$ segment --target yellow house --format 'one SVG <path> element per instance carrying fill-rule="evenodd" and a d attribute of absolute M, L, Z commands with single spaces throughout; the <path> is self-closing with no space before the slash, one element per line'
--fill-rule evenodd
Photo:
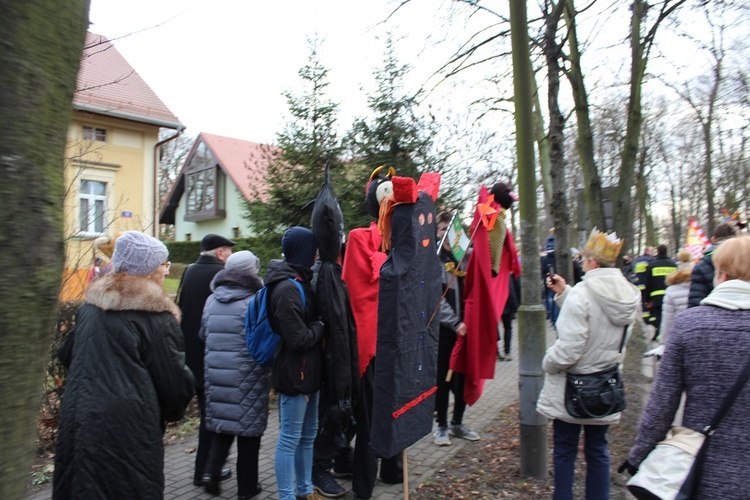
<path fill-rule="evenodd" d="M 65 165 L 66 196 L 64 203 L 64 214 L 66 249 L 66 267 L 60 296 L 64 301 L 81 297 L 97 257 L 103 258 L 102 265 L 108 261 L 109 248 L 98 248 L 103 241 L 114 239 L 121 231 L 138 230 L 157 236 L 158 199 L 158 160 L 160 147 L 180 134 L 185 128 L 108 40 L 100 36 L 88 33 L 81 63 L 73 105 L 73 114 L 69 129 Z M 159 129 L 171 129 L 175 132 L 159 141 Z"/>

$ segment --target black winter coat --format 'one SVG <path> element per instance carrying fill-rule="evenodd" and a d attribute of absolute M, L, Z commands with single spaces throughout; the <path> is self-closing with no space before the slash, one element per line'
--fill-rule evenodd
<path fill-rule="evenodd" d="M 267 265 L 266 284 L 269 288 L 268 310 L 270 323 L 274 331 L 280 334 L 282 339 L 273 365 L 271 385 L 277 392 L 290 396 L 302 394 L 313 394 L 319 390 L 322 376 L 322 343 L 326 330 L 319 318 L 315 297 L 310 284 L 313 271 L 278 260 L 273 260 Z M 306 296 L 306 307 L 303 312 L 299 290 L 288 278 L 296 279 L 302 283 Z"/>
<path fill-rule="evenodd" d="M 116 274 L 106 276 L 92 283 L 87 292 L 84 305 L 77 312 L 75 325 L 60 348 L 60 360 L 69 369 L 60 422 L 54 476 L 53 499 L 162 499 L 164 485 L 164 456 L 162 440 L 166 421 L 180 420 L 193 393 L 193 377 L 185 362 L 182 335 L 178 326 L 179 310 L 159 285 L 146 277 Z"/>
<path fill-rule="evenodd" d="M 224 268 L 224 264 L 218 258 L 208 255 L 201 255 L 197 261 L 186 268 L 179 287 L 178 304 L 182 312 L 182 319 L 181 326 L 184 337 L 187 364 L 194 374 L 196 387 L 202 389 L 204 385 L 204 344 L 199 338 L 202 316 L 206 300 L 212 292 L 210 288 L 211 283 L 216 274 Z"/>
<path fill-rule="evenodd" d="M 716 246 L 712 246 L 707 252 L 695 265 L 692 271 L 690 288 L 688 302 L 688 308 L 699 306 L 701 301 L 710 294 L 714 287 L 713 282 L 715 271 L 712 259 L 713 252 L 716 250 Z"/>

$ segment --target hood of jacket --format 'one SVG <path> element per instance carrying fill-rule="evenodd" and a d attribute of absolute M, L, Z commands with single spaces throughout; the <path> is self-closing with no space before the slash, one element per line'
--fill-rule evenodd
<path fill-rule="evenodd" d="M 104 276 L 90 284 L 85 295 L 84 301 L 106 311 L 141 311 L 157 313 L 164 312 L 170 312 L 179 322 L 181 319 L 181 311 L 168 294 L 159 284 L 145 276 L 131 275 L 120 273 L 115 273 Z"/>
<path fill-rule="evenodd" d="M 631 323 L 636 319 L 636 315 L 641 299 L 641 294 L 636 286 L 627 281 L 620 270 L 616 268 L 596 268 L 586 273 L 583 278 L 585 284 L 590 291 L 590 297 L 604 310 L 611 322 L 618 326 L 624 326 Z"/>
<path fill-rule="evenodd" d="M 267 266 L 267 270 L 265 280 L 265 284 L 268 285 L 286 279 L 301 276 L 305 281 L 310 282 L 312 278 L 312 270 L 299 266 L 290 264 L 283 260 L 276 259 L 270 261 Z"/>
<path fill-rule="evenodd" d="M 221 270 L 213 279 L 210 286 L 216 300 L 225 303 L 243 299 L 254 294 L 263 287 L 263 282 L 258 276 L 245 271 L 230 268 Z"/>

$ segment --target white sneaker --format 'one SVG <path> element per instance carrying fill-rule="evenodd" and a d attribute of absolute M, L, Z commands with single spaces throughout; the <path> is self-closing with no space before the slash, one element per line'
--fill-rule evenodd
<path fill-rule="evenodd" d="M 440 446 L 448 446 L 452 444 L 449 436 L 449 432 L 447 427 L 438 427 L 434 433 L 434 443 Z"/>
<path fill-rule="evenodd" d="M 463 439 L 471 441 L 476 441 L 480 440 L 480 436 L 475 432 L 470 429 L 464 425 L 452 425 L 450 429 L 450 435 Z"/>

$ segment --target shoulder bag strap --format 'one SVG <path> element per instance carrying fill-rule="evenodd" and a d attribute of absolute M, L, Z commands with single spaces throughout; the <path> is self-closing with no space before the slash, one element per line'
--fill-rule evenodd
<path fill-rule="evenodd" d="M 621 341 L 618 352 L 622 353 L 624 346 L 626 342 L 627 334 L 627 330 L 629 325 L 625 325 L 623 329 L 623 332 Z"/>
<path fill-rule="evenodd" d="M 703 433 L 708 436 L 712 434 L 731 406 L 739 393 L 742 389 L 750 376 L 750 363 L 749 361 L 744 370 L 736 381 L 723 401 L 721 406 L 708 426 L 703 429 Z"/>

